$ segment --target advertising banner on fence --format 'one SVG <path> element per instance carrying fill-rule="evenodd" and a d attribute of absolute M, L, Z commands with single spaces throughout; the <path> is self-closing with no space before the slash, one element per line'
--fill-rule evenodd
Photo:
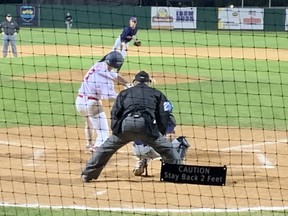
<path fill-rule="evenodd" d="M 288 29 L 288 9 L 286 9 L 285 12 L 286 13 L 285 20 L 285 31 L 287 31 Z"/>
<path fill-rule="evenodd" d="M 172 29 L 196 29 L 196 22 L 197 8 L 195 7 L 183 7 L 179 8 L 175 7 L 152 7 L 151 10 L 151 27 L 159 29 L 163 28 Z"/>
<path fill-rule="evenodd" d="M 25 26 L 29 27 L 36 26 L 40 26 L 40 9 L 38 5 L 17 5 L 17 10 L 18 24 L 21 26 Z"/>
<path fill-rule="evenodd" d="M 241 30 L 263 30 L 264 28 L 264 9 L 260 8 L 218 8 L 218 29 L 222 29 Z"/>

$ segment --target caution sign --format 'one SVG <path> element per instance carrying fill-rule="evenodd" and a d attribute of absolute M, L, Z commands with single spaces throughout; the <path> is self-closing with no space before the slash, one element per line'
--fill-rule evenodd
<path fill-rule="evenodd" d="M 162 162 L 161 171 L 160 181 L 172 182 L 177 183 L 198 184 L 207 185 L 224 186 L 226 182 L 227 167 L 225 166 L 218 167 L 210 166 L 196 166 L 188 165 L 170 164 Z"/>

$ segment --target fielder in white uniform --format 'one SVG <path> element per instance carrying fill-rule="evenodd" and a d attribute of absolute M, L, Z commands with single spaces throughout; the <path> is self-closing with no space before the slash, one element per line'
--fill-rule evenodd
<path fill-rule="evenodd" d="M 108 121 L 102 105 L 102 99 L 106 99 L 114 101 L 116 99 L 117 95 L 114 88 L 114 82 L 125 86 L 129 85 L 127 81 L 121 76 L 112 69 L 117 69 L 122 66 L 124 60 L 121 54 L 116 51 L 112 51 L 91 67 L 86 74 L 83 79 L 81 86 L 78 91 L 78 96 L 77 96 L 75 105 L 77 110 L 84 119 L 85 121 L 85 128 L 86 148 L 92 152 L 96 150 L 109 136 L 109 130 Z M 96 133 L 96 140 L 94 141 L 92 140 L 93 136 L 93 131 L 97 132 Z"/>

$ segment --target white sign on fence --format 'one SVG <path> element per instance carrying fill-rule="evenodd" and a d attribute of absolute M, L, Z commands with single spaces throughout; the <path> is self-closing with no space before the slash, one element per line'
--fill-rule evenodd
<path fill-rule="evenodd" d="M 195 7 L 152 7 L 151 10 L 151 27 L 153 28 L 182 29 L 196 29 L 196 22 L 197 8 Z"/>
<path fill-rule="evenodd" d="M 263 30 L 264 28 L 264 9 L 260 8 L 218 8 L 218 29 L 222 29 L 241 30 Z"/>
<path fill-rule="evenodd" d="M 286 9 L 285 12 L 286 13 L 285 20 L 285 31 L 287 31 L 288 29 L 288 9 Z"/>

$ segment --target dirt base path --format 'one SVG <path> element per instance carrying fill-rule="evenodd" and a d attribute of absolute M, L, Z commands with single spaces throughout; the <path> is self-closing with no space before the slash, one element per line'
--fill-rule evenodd
<path fill-rule="evenodd" d="M 128 52 L 128 56 L 166 56 L 181 57 L 185 56 L 187 57 L 208 58 L 237 58 L 241 59 L 270 60 L 275 60 L 288 61 L 288 50 L 282 49 L 271 49 L 249 48 L 209 47 L 190 48 L 186 47 L 140 47 L 130 46 Z M 111 51 L 111 47 L 103 46 L 77 46 L 57 45 L 53 46 L 49 45 L 39 45 L 35 46 L 23 46 L 19 47 L 19 55 L 24 57 L 25 56 L 37 55 L 44 56 L 50 55 L 69 56 L 89 56 L 93 55 L 98 56 L 103 56 L 107 53 Z"/>
<path fill-rule="evenodd" d="M 1 201 L 5 203 L 17 204 L 65 206 L 100 208 L 132 208 L 139 209 L 143 208 L 152 209 L 172 209 L 181 211 L 198 208 L 225 209 L 269 207 L 280 207 L 287 206 L 288 196 L 282 189 L 288 188 L 288 172 L 286 164 L 288 151 L 286 133 L 281 132 L 232 128 L 208 128 L 188 126 L 178 126 L 176 133 L 187 135 L 191 146 L 185 163 L 193 165 L 228 165 L 227 186 L 206 186 L 186 184 L 177 184 L 160 182 L 160 161 L 156 160 L 149 163 L 148 171 L 149 177 L 134 177 L 132 171 L 136 161 L 132 155 L 130 144 L 122 148 L 111 159 L 98 181 L 87 184 L 83 184 L 80 180 L 80 174 L 83 166 L 91 155 L 84 152 L 84 128 L 62 127 L 23 127 L 0 130 L 1 138 L 0 152 L 1 194 Z"/>

